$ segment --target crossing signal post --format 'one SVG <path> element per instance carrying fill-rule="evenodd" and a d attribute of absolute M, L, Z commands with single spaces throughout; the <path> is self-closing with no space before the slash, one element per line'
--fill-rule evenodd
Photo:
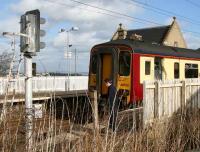
<path fill-rule="evenodd" d="M 33 118 L 32 99 L 32 56 L 36 56 L 36 53 L 40 51 L 40 49 L 44 48 L 46 43 L 40 42 L 40 36 L 44 36 L 45 32 L 41 30 L 40 29 L 40 24 L 44 24 L 46 19 L 40 18 L 40 11 L 38 10 L 33 10 L 27 12 L 21 16 L 20 27 L 20 51 L 25 54 L 24 55 L 24 63 L 25 77 L 26 75 L 25 82 L 25 96 L 26 116 L 26 132 L 27 148 L 28 152 L 31 148 L 32 144 L 32 129 L 33 123 L 32 125 Z"/>

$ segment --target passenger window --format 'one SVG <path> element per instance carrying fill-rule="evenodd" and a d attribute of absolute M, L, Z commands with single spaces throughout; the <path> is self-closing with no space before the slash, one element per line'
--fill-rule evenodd
<path fill-rule="evenodd" d="M 180 74 L 179 63 L 174 63 L 174 77 L 175 79 L 179 79 L 179 74 L 180 76 L 179 72 Z"/>
<path fill-rule="evenodd" d="M 185 64 L 185 78 L 198 78 L 198 64 Z"/>
<path fill-rule="evenodd" d="M 91 62 L 90 66 L 91 64 L 91 72 L 94 74 L 96 74 L 97 70 L 97 55 L 92 55 Z"/>
<path fill-rule="evenodd" d="M 151 62 L 149 61 L 145 61 L 145 75 L 150 75 L 151 67 Z"/>
<path fill-rule="evenodd" d="M 130 73 L 130 59 L 131 61 L 130 53 L 126 52 L 120 52 L 119 57 L 119 75 L 122 76 L 128 76 Z"/>

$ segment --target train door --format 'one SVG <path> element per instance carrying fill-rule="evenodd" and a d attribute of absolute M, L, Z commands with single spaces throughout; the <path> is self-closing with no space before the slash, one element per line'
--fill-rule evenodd
<path fill-rule="evenodd" d="M 105 84 L 104 81 L 106 78 L 112 79 L 112 70 L 113 72 L 112 67 L 113 67 L 112 64 L 112 54 L 102 54 L 101 57 L 102 62 L 101 71 L 101 94 L 103 95 L 107 95 L 108 89 Z"/>
<path fill-rule="evenodd" d="M 155 80 L 162 80 L 162 58 L 158 57 L 155 57 L 154 62 L 154 72 Z"/>

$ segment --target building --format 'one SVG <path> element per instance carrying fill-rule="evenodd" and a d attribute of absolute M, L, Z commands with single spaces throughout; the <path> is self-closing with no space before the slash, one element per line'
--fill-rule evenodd
<path fill-rule="evenodd" d="M 170 25 L 153 27 L 140 29 L 127 30 L 122 27 L 122 24 L 119 24 L 119 28 L 117 30 L 114 34 L 111 40 L 124 39 L 131 39 L 135 40 L 135 39 L 150 43 L 154 44 L 170 46 L 178 47 L 183 48 L 187 48 L 186 42 L 181 31 L 180 27 L 177 22 L 175 17 L 173 17 L 173 20 L 171 24 Z"/>

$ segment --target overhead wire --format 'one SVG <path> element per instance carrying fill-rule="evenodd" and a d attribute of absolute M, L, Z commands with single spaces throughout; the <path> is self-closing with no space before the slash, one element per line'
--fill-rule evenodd
<path fill-rule="evenodd" d="M 200 8 L 200 4 L 197 3 L 190 0 L 184 0 L 187 2 L 191 4 L 196 7 Z"/>
<path fill-rule="evenodd" d="M 140 7 L 153 12 L 157 13 L 161 15 L 164 15 L 169 17 L 174 16 L 179 17 L 179 19 L 182 18 L 180 19 L 186 22 L 194 24 L 200 26 L 200 21 L 191 19 L 191 18 L 181 15 L 171 11 L 159 8 L 152 5 L 148 4 L 135 0 L 122 0 L 123 2 L 128 3 L 135 6 Z"/>
<path fill-rule="evenodd" d="M 114 11 L 107 9 L 96 6 L 93 6 L 93 5 L 82 2 L 75 0 L 68 0 L 71 1 L 84 5 L 88 6 L 102 10 L 108 11 L 109 12 L 116 13 L 120 15 L 125 16 L 130 18 L 139 20 L 144 21 L 148 23 L 151 23 L 156 24 L 160 26 L 163 26 L 163 24 L 158 23 L 154 21 L 151 21 L 146 19 L 142 19 L 137 17 L 133 17 L 129 15 L 124 14 L 116 11 Z M 200 35 L 200 32 L 193 31 L 185 29 L 182 29 L 183 31 L 191 33 Z"/>
<path fill-rule="evenodd" d="M 123 13 L 107 9 L 99 7 L 100 6 L 96 6 L 86 3 L 75 0 L 68 0 L 85 6 L 86 6 L 97 9 L 98 10 L 106 11 L 107 13 L 105 14 L 103 15 L 108 15 L 108 14 L 109 13 L 113 13 L 111 14 L 109 14 L 110 15 L 116 14 L 117 15 L 121 15 L 119 16 L 124 18 L 125 16 L 127 20 L 127 18 L 128 18 L 135 21 L 136 22 L 145 24 L 143 23 L 149 23 L 154 24 L 160 26 L 166 26 L 164 25 L 154 21 L 152 21 L 145 19 L 140 18 L 131 16 Z M 186 29 L 182 28 L 184 29 L 181 30 L 186 32 L 196 34 L 193 36 L 198 37 L 199 39 L 200 35 L 200 32 L 194 31 L 193 31 Z M 47 0 L 42 0 L 45 1 L 53 3 L 64 6 L 70 6 L 67 4 L 62 2 Z M 88 11 L 92 11 L 90 10 L 84 8 L 84 10 Z M 117 17 L 118 19 L 118 16 L 114 16 Z M 78 7 L 76 6 L 75 6 L 73 7 Z M 97 12 L 95 13 L 100 13 L 98 12 Z M 199 36 L 194 36 L 196 35 L 197 35 Z"/>
<path fill-rule="evenodd" d="M 186 21 L 184 22 L 190 23 L 194 25 L 200 26 L 200 21 L 194 20 L 182 15 L 178 14 L 177 13 L 166 10 L 156 7 L 152 5 L 151 5 L 141 2 L 134 0 L 121 0 L 125 3 L 127 3 L 135 6 L 138 7 L 145 9 L 152 12 L 156 13 L 160 15 L 168 16 L 169 17 L 174 16 L 179 17 L 179 20 Z"/>
<path fill-rule="evenodd" d="M 83 8 L 75 5 L 71 5 L 61 2 L 56 1 L 56 2 L 52 0 L 42 0 L 45 1 L 56 4 L 63 6 L 65 6 L 70 7 L 68 8 L 74 7 L 78 8 L 84 11 L 88 11 L 91 12 L 92 11 L 94 13 L 105 15 L 116 18 L 120 19 L 118 18 L 122 18 L 126 17 L 126 20 L 131 20 L 132 21 L 134 20 L 129 17 L 123 16 L 122 16 L 115 14 L 111 14 L 95 10 L 92 10 L 87 8 Z M 145 22 L 141 20 L 142 21 L 137 21 L 135 22 L 140 23 L 143 24 L 147 22 Z"/>
<path fill-rule="evenodd" d="M 162 25 L 162 24 L 152 21 L 145 19 L 143 19 L 136 17 L 131 16 L 117 11 L 110 10 L 105 8 L 100 8 L 102 7 L 97 6 L 82 2 L 75 0 L 68 0 L 70 1 L 81 4 L 82 5 L 88 6 L 94 8 L 95 8 L 99 10 L 101 10 L 115 14 L 126 17 L 131 18 L 135 20 L 144 22 L 153 24 L 158 25 Z"/>

